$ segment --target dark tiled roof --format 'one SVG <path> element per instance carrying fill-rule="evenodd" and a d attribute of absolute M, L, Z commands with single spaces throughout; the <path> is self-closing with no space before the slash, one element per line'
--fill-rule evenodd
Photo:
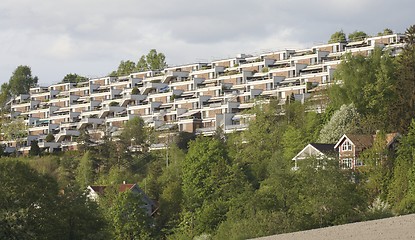
<path fill-rule="evenodd" d="M 372 135 L 364 135 L 350 134 L 345 135 L 352 141 L 355 146 L 363 149 L 366 148 L 370 148 L 373 144 L 373 140 L 374 140 Z"/>
<path fill-rule="evenodd" d="M 318 150 L 323 153 L 327 155 L 328 154 L 336 153 L 335 152 L 335 148 L 334 150 L 335 144 L 331 144 L 315 143 L 310 143 L 310 145 L 311 145 Z"/>

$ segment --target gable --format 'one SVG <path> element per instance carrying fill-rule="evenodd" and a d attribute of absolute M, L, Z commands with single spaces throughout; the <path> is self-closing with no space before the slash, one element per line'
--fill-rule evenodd
<path fill-rule="evenodd" d="M 308 144 L 305 148 L 298 153 L 292 160 L 298 160 L 305 159 L 310 157 L 325 156 L 325 154 L 321 151 L 312 145 L 313 144 Z"/>

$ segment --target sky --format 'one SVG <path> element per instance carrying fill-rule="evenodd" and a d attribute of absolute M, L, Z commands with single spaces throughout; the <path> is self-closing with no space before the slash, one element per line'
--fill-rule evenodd
<path fill-rule="evenodd" d="M 29 0 L 0 0 L 0 83 L 7 82 L 18 65 L 30 65 L 33 76 L 38 76 L 40 85 L 46 86 L 60 81 L 67 73 L 74 73 L 91 78 L 104 76 L 117 68 L 121 60 L 131 60 L 135 62 L 143 55 L 154 49 L 166 55 L 166 61 L 170 66 L 233 57 L 240 53 L 254 54 L 285 49 L 304 48 L 327 42 L 333 32 L 342 30 L 347 34 L 357 30 L 363 31 L 370 35 L 375 35 L 386 27 L 402 34 L 409 25 L 415 24 L 413 12 L 415 8 L 415 0 L 344 0 L 340 1 L 330 0 L 214 0 L 207 1 L 187 0 L 47 0 L 36 1 Z"/>

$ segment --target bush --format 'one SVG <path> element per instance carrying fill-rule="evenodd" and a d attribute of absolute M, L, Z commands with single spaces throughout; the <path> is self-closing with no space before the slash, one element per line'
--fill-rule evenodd
<path fill-rule="evenodd" d="M 140 90 L 136 87 L 134 87 L 131 92 L 132 95 L 136 95 L 140 94 Z"/>
<path fill-rule="evenodd" d="M 46 136 L 45 141 L 48 142 L 53 142 L 55 139 L 54 135 L 51 133 L 50 133 Z"/>
<path fill-rule="evenodd" d="M 119 103 L 114 101 L 112 102 L 110 102 L 109 106 L 114 107 L 115 106 L 119 106 Z"/>

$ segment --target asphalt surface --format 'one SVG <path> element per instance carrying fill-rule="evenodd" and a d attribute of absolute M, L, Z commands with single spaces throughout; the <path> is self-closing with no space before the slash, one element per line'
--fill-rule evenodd
<path fill-rule="evenodd" d="M 415 239 L 415 214 L 411 214 L 409 215 L 401 216 L 370 221 L 348 224 L 330 227 L 298 232 L 277 235 L 259 238 L 256 239 L 260 240 L 331 240 L 335 239 L 348 240 L 385 240 L 408 239 Z"/>

